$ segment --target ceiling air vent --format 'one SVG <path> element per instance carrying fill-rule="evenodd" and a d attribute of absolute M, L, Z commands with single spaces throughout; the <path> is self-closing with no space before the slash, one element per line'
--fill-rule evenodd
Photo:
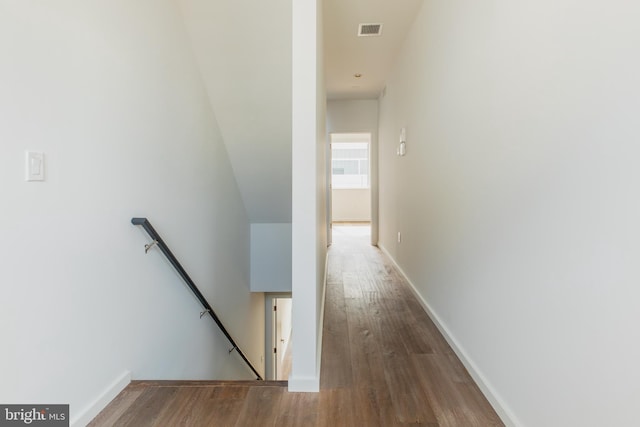
<path fill-rule="evenodd" d="M 369 36 L 380 36 L 382 32 L 382 24 L 378 23 L 373 24 L 370 23 L 366 24 L 359 24 L 358 31 L 358 37 Z"/>

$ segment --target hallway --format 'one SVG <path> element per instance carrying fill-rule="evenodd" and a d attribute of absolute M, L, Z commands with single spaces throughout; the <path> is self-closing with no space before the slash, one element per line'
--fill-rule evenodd
<path fill-rule="evenodd" d="M 377 248 L 370 245 L 366 227 L 334 227 L 333 242 L 329 256 L 322 359 L 321 394 L 333 409 L 329 424 L 386 426 L 412 424 L 439 426 L 485 426 L 502 425 L 497 416 L 439 332 L 424 311 L 401 275 L 386 256 Z"/>
<path fill-rule="evenodd" d="M 397 426 L 412 424 L 432 426 L 499 426 L 503 425 L 455 355 L 426 314 L 399 273 L 381 251 L 370 245 L 367 227 L 334 226 L 333 244 L 329 252 L 322 358 L 321 393 L 287 393 L 283 383 L 227 382 L 145 382 L 133 383 L 93 421 L 92 426 L 171 426 L 175 425 L 256 426 Z"/>

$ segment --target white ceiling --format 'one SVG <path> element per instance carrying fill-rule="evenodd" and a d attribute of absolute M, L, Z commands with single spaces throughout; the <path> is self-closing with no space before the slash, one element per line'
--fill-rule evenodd
<path fill-rule="evenodd" d="M 400 47 L 406 36 L 424 0 L 324 0 L 325 74 L 328 99 L 374 99 L 378 97 L 384 86 L 385 81 Z M 360 23 L 383 23 L 382 35 L 374 37 L 357 37 L 358 27 Z M 353 77 L 357 73 L 363 74 L 360 78 Z"/>
<path fill-rule="evenodd" d="M 222 134 L 250 222 L 255 223 L 285 223 L 291 221 L 291 78 L 292 12 L 291 0 L 178 0 L 211 104 Z M 325 74 L 328 98 L 378 98 L 397 52 L 423 0 L 324 0 Z M 383 23 L 382 37 L 356 37 L 359 23 Z M 353 73 L 362 73 L 361 79 L 354 79 Z"/>

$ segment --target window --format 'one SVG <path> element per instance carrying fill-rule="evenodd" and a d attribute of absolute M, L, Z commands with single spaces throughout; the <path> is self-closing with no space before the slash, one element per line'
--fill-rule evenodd
<path fill-rule="evenodd" d="M 331 144 L 332 161 L 332 188 L 337 189 L 346 189 L 369 188 L 369 144 L 365 142 L 342 142 Z"/>

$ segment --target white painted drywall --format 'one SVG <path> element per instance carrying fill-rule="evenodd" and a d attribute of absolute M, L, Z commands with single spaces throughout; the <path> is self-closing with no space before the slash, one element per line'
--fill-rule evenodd
<path fill-rule="evenodd" d="M 640 120 L 640 58 L 638 54 L 640 3 L 626 1 L 564 0 L 550 1 L 498 0 L 490 3 L 456 0 L 426 1 L 398 59 L 380 106 L 380 242 L 398 262 L 456 342 L 501 409 L 508 425 L 557 427 L 572 426 L 632 426 L 638 423 L 637 403 L 640 399 L 640 311 L 637 304 L 640 299 L 640 167 Z M 394 155 L 401 126 L 407 127 L 407 155 L 400 158 Z M 402 231 L 402 243 L 396 243 L 396 232 Z"/>
<path fill-rule="evenodd" d="M 325 100 L 322 55 L 322 0 L 302 0 L 293 2 L 292 19 L 293 48 L 292 75 L 293 110 L 292 171 L 293 176 L 292 195 L 293 200 L 292 219 L 292 290 L 293 300 L 292 319 L 293 325 L 292 371 L 289 380 L 289 391 L 319 391 L 320 359 L 322 331 L 322 318 L 326 257 L 326 170 L 325 155 L 327 147 L 325 138 L 326 134 Z"/>
<path fill-rule="evenodd" d="M 292 256 L 291 247 L 292 243 L 291 236 L 291 224 L 255 224 L 251 225 L 251 292 L 291 292 Z"/>
<path fill-rule="evenodd" d="M 94 402 L 130 371 L 134 379 L 166 379 L 253 378 L 235 353 L 228 355 L 228 343 L 209 318 L 199 319 L 200 306 L 157 249 L 145 256 L 143 246 L 149 240 L 142 230 L 130 224 L 131 216 L 147 216 L 203 291 L 251 360 L 259 367 L 264 351 L 264 316 L 263 295 L 249 293 L 249 223 L 210 104 L 177 9 L 172 1 L 136 1 L 82 2 L 61 0 L 53 2 L 27 1 L 1 3 L 0 12 L 0 192 L 3 204 L 0 214 L 0 286 L 2 294 L 0 333 L 4 344 L 0 353 L 0 401 L 4 403 L 47 402 L 70 403 L 72 420 L 82 425 Z M 46 182 L 24 182 L 24 150 L 43 150 L 46 161 Z"/>
<path fill-rule="evenodd" d="M 378 242 L 378 140 L 378 99 L 370 100 L 329 100 L 327 103 L 327 134 L 336 133 L 366 132 L 371 134 L 371 147 L 370 151 L 371 161 L 371 216 L 372 226 L 371 241 L 375 246 Z"/>
<path fill-rule="evenodd" d="M 332 189 L 332 221 L 347 221 L 362 222 L 371 220 L 371 191 L 369 187 L 365 189 Z"/>
<path fill-rule="evenodd" d="M 177 0 L 183 14 L 214 112 L 217 118 L 251 223 L 286 223 L 291 221 L 291 0 L 256 1 L 252 0 Z"/>

